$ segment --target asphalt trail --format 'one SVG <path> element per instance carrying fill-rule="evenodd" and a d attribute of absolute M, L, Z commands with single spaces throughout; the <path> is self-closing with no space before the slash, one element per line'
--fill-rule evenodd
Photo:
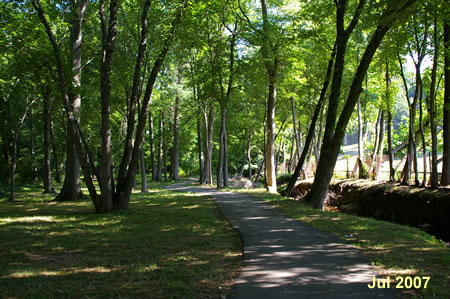
<path fill-rule="evenodd" d="M 233 286 L 231 298 L 363 298 L 396 298 L 393 289 L 369 289 L 367 285 L 372 283 L 375 273 L 369 264 L 368 260 L 361 255 L 357 249 L 343 242 L 331 234 L 320 231 L 282 214 L 275 208 L 269 205 L 263 200 L 245 194 L 228 192 L 191 186 L 186 183 L 179 183 L 167 187 L 167 189 L 177 191 L 188 191 L 212 197 L 228 220 L 241 234 L 244 248 L 243 263 L 240 274 L 236 279 Z"/>

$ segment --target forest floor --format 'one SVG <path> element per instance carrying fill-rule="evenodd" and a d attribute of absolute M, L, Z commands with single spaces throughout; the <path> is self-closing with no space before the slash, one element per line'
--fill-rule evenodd
<path fill-rule="evenodd" d="M 393 287 L 397 286 L 396 291 L 400 298 L 450 298 L 450 249 L 443 241 L 439 240 L 419 229 L 403 225 L 343 213 L 335 211 L 322 211 L 312 208 L 300 201 L 289 199 L 277 194 L 271 194 L 261 189 L 230 189 L 230 191 L 249 194 L 265 200 L 273 206 L 278 208 L 284 214 L 325 232 L 332 233 L 340 239 L 357 248 L 370 260 L 372 265 L 376 267 L 378 274 L 395 282 Z M 430 277 L 428 285 L 424 288 L 425 277 Z M 420 288 L 414 288 L 414 281 L 421 284 Z M 396 283 L 403 281 L 402 288 Z"/>
<path fill-rule="evenodd" d="M 82 297 L 93 298 L 155 297 L 159 298 L 176 297 L 202 298 L 211 296 L 220 297 L 229 292 L 233 278 L 239 270 L 242 252 L 239 236 L 222 216 L 212 200 L 204 196 L 193 196 L 187 193 L 171 192 L 160 188 L 165 184 L 150 183 L 151 190 L 148 194 L 133 193 L 129 211 L 106 214 L 94 214 L 92 204 L 89 200 L 61 203 L 48 202 L 56 195 L 43 195 L 41 186 L 17 187 L 17 202 L 0 201 L 0 298 L 53 298 Z"/>

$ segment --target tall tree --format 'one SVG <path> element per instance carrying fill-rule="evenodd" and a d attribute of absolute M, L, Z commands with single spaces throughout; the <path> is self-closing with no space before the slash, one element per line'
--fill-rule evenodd
<path fill-rule="evenodd" d="M 102 52 L 100 69 L 101 113 L 101 164 L 100 179 L 101 201 L 100 212 L 105 212 L 113 209 L 112 197 L 114 192 L 113 187 L 112 164 L 111 135 L 110 117 L 111 109 L 111 102 L 110 97 L 111 89 L 110 76 L 112 64 L 112 57 L 114 50 L 114 44 L 117 32 L 117 18 L 118 4 L 117 0 L 111 0 L 109 7 L 109 21 L 107 21 L 105 14 L 105 0 L 100 0 L 100 15 L 102 38 Z"/>
<path fill-rule="evenodd" d="M 42 88 L 43 104 L 43 136 L 44 141 L 43 145 L 44 155 L 44 171 L 43 175 L 44 189 L 44 193 L 50 193 L 54 192 L 52 185 L 51 174 L 50 151 L 50 136 L 49 132 L 50 126 L 50 90 L 49 86 L 47 86 Z"/>
<path fill-rule="evenodd" d="M 38 14 L 40 20 L 44 27 L 51 44 L 56 62 L 58 73 L 58 84 L 63 100 L 64 107 L 68 120 L 68 136 L 72 137 L 73 144 L 75 145 L 74 150 L 82 167 L 85 181 L 87 187 L 92 201 L 95 207 L 96 211 L 100 211 L 100 207 L 99 198 L 92 179 L 90 168 L 94 168 L 92 160 L 88 160 L 88 157 L 83 154 L 82 135 L 78 120 L 76 114 L 78 110 L 74 109 L 80 105 L 73 106 L 74 101 L 70 100 L 68 90 L 66 86 L 66 73 L 64 67 L 60 49 L 58 45 L 54 34 L 48 22 L 41 4 L 40 0 L 36 0 L 31 2 Z M 78 47 L 81 51 L 81 36 L 79 36 L 79 40 L 71 43 L 71 48 Z M 76 86 L 77 77 L 72 76 L 72 84 Z M 81 53 L 80 55 L 75 55 L 76 61 L 80 61 L 81 57 Z M 85 139 L 83 137 L 83 142 L 86 147 Z M 89 149 L 85 150 L 89 155 Z M 74 71 L 75 74 L 79 74 L 79 72 Z M 75 10 L 79 8 L 71 8 Z M 66 148 L 69 152 L 69 147 Z M 76 70 L 80 70 L 77 67 Z"/>
<path fill-rule="evenodd" d="M 277 50 L 274 45 L 273 41 L 270 40 L 271 24 L 268 15 L 267 4 L 267 0 L 261 0 L 261 10 L 263 23 L 262 27 L 263 35 L 263 41 L 261 51 L 264 60 L 264 64 L 267 72 L 268 82 L 267 115 L 267 133 L 265 149 L 266 173 L 267 190 L 272 193 L 277 193 L 275 167 L 275 161 L 274 157 L 275 151 L 274 145 L 275 131 L 275 111 L 277 95 L 277 80 L 280 63 L 279 55 Z"/>
<path fill-rule="evenodd" d="M 70 45 L 72 73 L 71 74 L 72 83 L 70 87 L 72 91 L 69 98 L 72 111 L 77 122 L 80 123 L 81 95 L 81 79 L 82 57 L 82 45 L 83 39 L 82 28 L 84 19 L 88 4 L 87 0 L 73 1 L 72 5 L 71 18 Z M 55 201 L 79 200 L 83 196 L 80 184 L 80 162 L 76 151 L 75 140 L 76 136 L 73 134 L 72 130 L 68 129 L 66 139 L 66 157 L 64 183 L 60 193 L 56 196 Z M 70 127 L 69 119 L 66 127 Z"/>
<path fill-rule="evenodd" d="M 448 20 L 445 20 L 444 27 L 444 72 L 445 79 L 444 88 L 445 88 L 444 95 L 443 120 L 443 158 L 442 175 L 440 184 L 443 186 L 446 186 L 450 184 L 450 25 Z"/>
<path fill-rule="evenodd" d="M 9 196 L 8 201 L 14 201 L 15 193 L 15 174 L 17 163 L 17 143 L 19 135 L 20 129 L 25 119 L 28 112 L 28 111 L 33 104 L 34 103 L 34 99 L 32 100 L 28 100 L 28 94 L 27 96 L 27 103 L 25 109 L 25 110 L 19 120 L 17 126 L 14 131 L 12 135 L 12 141 L 11 139 L 12 147 L 11 161 L 10 178 L 10 192 Z"/>
<path fill-rule="evenodd" d="M 324 199 L 331 180 L 341 144 L 345 135 L 346 128 L 361 92 L 361 87 L 366 73 L 376 51 L 385 35 L 393 25 L 396 20 L 400 19 L 403 14 L 409 13 L 408 9 L 416 0 L 409 0 L 395 3 L 389 2 L 387 8 L 382 14 L 379 22 L 366 48 L 353 78 L 349 93 L 345 101 L 342 111 L 336 124 L 337 108 L 331 100 L 334 92 L 340 94 L 339 90 L 333 90 L 333 85 L 328 109 L 327 118 L 327 122 L 325 131 L 327 138 L 324 137 L 319 163 L 313 185 L 305 200 L 317 208 L 322 208 Z M 337 16 L 337 53 L 343 49 L 339 49 L 345 34 L 343 20 L 340 16 L 346 10 L 340 11 L 345 7 L 340 7 L 337 1 L 338 18 Z M 357 22 L 357 18 L 354 17 L 347 30 L 351 28 L 353 22 Z M 345 54 L 336 55 L 335 70 L 338 64 L 338 57 Z M 342 76 L 342 72 L 338 72 L 338 77 Z M 362 7 L 360 2 L 357 11 Z M 336 78 L 333 75 L 333 82 Z"/>

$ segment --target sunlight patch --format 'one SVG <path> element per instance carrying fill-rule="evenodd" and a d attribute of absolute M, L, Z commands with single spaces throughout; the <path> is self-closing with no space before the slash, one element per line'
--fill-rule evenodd
<path fill-rule="evenodd" d="M 48 223 L 55 222 L 62 222 L 62 220 L 61 219 L 57 219 L 53 216 L 33 216 L 29 217 L 16 217 L 12 218 L 12 217 L 5 218 L 1 218 L 0 221 L 0 225 L 4 224 L 15 223 L 19 223 L 24 222 L 28 223 L 35 222 L 50 222 Z"/>
<path fill-rule="evenodd" d="M 193 205 L 191 206 L 186 206 L 182 208 L 184 209 L 194 209 L 199 208 L 199 205 Z"/>

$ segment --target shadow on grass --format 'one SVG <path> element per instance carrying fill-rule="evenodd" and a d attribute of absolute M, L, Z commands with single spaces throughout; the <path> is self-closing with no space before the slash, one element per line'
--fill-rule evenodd
<path fill-rule="evenodd" d="M 4 296 L 24 297 L 111 296 L 130 296 L 183 297 L 221 296 L 230 289 L 232 276 L 239 269 L 240 253 L 239 238 L 226 222 L 218 216 L 214 205 L 209 199 L 162 191 L 145 194 L 133 194 L 130 211 L 107 214 L 94 214 L 92 204 L 87 200 L 59 203 L 43 203 L 48 196 L 30 198 L 22 194 L 25 202 L 14 204 L 0 203 L 0 258 L 2 265 L 0 272 L 0 293 Z"/>

